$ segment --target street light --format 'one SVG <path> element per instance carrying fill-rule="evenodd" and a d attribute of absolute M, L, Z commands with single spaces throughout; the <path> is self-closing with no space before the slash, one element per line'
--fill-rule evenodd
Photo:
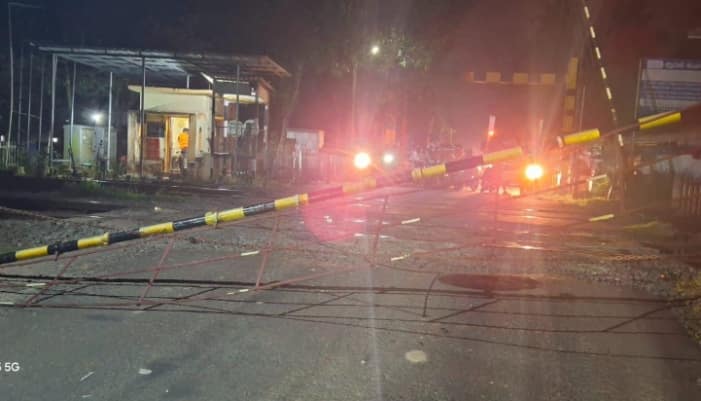
<path fill-rule="evenodd" d="M 103 117 L 102 113 L 98 112 L 96 112 L 91 115 L 91 118 L 95 124 L 96 125 L 100 123 Z"/>
<path fill-rule="evenodd" d="M 376 44 L 374 46 L 373 44 L 370 50 L 370 54 L 374 56 L 379 54 L 380 52 L 380 46 Z"/>

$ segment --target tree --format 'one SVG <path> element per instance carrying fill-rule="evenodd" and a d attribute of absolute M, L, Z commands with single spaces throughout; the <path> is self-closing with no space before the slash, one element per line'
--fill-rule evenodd
<path fill-rule="evenodd" d="M 301 84 L 308 69 L 317 72 L 324 70 L 330 58 L 328 48 L 324 42 L 325 34 L 328 28 L 325 24 L 328 7 L 326 2 L 320 7 L 304 7 L 297 9 L 300 5 L 298 1 L 290 0 L 278 4 L 271 16 L 271 26 L 275 26 L 276 22 L 286 21 L 286 27 L 291 35 L 284 36 L 282 41 L 273 41 L 273 50 L 283 62 L 291 63 L 295 66 L 292 75 L 292 80 L 282 82 L 275 98 L 276 105 L 279 109 L 280 118 L 276 146 L 273 154 L 268 148 L 265 157 L 266 172 L 263 185 L 267 186 L 268 181 L 275 168 L 274 163 L 280 161 L 290 120 L 296 108 L 300 92 Z M 289 15 L 297 15 L 294 19 L 290 20 Z M 290 47 L 288 43 L 296 43 L 295 47 Z M 292 10 L 298 11 L 293 14 Z"/>

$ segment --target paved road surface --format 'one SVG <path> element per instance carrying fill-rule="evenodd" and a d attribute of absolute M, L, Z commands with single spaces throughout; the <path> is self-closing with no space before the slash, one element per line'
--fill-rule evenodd
<path fill-rule="evenodd" d="M 356 269 L 265 291 L 240 292 L 240 285 L 173 283 L 154 286 L 146 300 L 165 300 L 147 310 L 109 309 L 112 303 L 141 294 L 145 284 L 125 282 L 58 286 L 42 295 L 33 308 L 0 308 L 0 362 L 19 362 L 20 372 L 0 372 L 2 400 L 573 400 L 701 400 L 701 350 L 684 332 L 664 301 L 634 290 L 579 280 L 557 272 L 560 265 L 585 262 L 552 250 L 555 237 L 573 247 L 601 252 L 602 242 L 583 235 L 579 241 L 574 229 L 556 230 L 552 227 L 582 218 L 538 204 L 502 202 L 500 222 L 494 226 L 493 198 L 461 192 L 430 191 L 390 197 L 383 215 L 383 198 L 360 200 L 311 213 L 291 214 L 281 223 L 279 235 L 285 238 L 311 233 L 333 252 L 362 249 L 373 257 L 343 259 Z M 323 260 L 291 253 L 271 254 L 262 278 L 265 284 L 309 274 L 339 271 L 333 255 Z M 252 255 L 215 266 L 162 272 L 160 277 L 254 282 L 262 255 Z M 134 266 L 108 266 L 114 259 L 97 256 L 76 267 L 83 276 L 90 276 L 90 269 L 122 269 Z M 40 290 L 31 288 L 3 291 L 3 302 L 20 302 Z M 12 268 L 6 272 L 47 273 L 56 267 Z M 195 247 L 179 254 L 177 243 L 172 258 L 196 257 Z M 374 241 L 378 219 L 386 222 L 375 250 Z M 188 298 L 190 302 L 174 304 L 165 301 Z M 129 249 L 116 254 L 127 262 Z M 55 307 L 62 304 L 75 303 L 73 308 Z M 111 303 L 95 307 L 105 297 Z M 212 238 L 229 234 L 212 232 Z"/>

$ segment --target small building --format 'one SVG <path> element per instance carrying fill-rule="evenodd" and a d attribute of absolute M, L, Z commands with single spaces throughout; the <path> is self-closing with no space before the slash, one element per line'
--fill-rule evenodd
<path fill-rule="evenodd" d="M 130 110 L 128 114 L 127 141 L 127 170 L 132 173 L 139 173 L 143 154 L 144 175 L 154 176 L 180 174 L 177 158 L 181 156 L 178 135 L 187 127 L 189 142 L 186 162 L 191 171 L 190 176 L 205 180 L 213 176 L 230 176 L 238 171 L 255 173 L 258 165 L 263 159 L 258 145 L 267 143 L 267 123 L 271 91 L 262 84 L 255 88 L 241 82 L 238 97 L 234 88 L 223 87 L 213 100 L 212 89 L 195 89 L 149 86 L 144 88 L 145 137 L 142 142 L 139 110 Z M 138 85 L 129 85 L 129 91 L 140 93 L 141 89 Z M 215 142 L 211 144 L 213 133 Z"/>
<path fill-rule="evenodd" d="M 101 168 L 100 163 L 106 164 L 109 160 L 113 165 L 116 161 L 117 149 L 117 132 L 113 126 L 110 130 L 103 126 L 74 124 L 75 125 L 65 124 L 63 127 L 63 142 L 65 145 L 63 151 L 63 159 L 68 163 L 73 163 L 76 170 L 83 171 L 89 171 Z M 109 130 L 109 138 L 107 135 Z"/>
<path fill-rule="evenodd" d="M 291 128 L 286 131 L 286 139 L 295 143 L 290 155 L 292 168 L 298 177 L 305 176 L 317 177 L 322 174 L 319 156 L 319 150 L 323 148 L 325 135 L 323 130 Z"/>
<path fill-rule="evenodd" d="M 116 141 L 127 146 L 113 146 L 117 150 L 126 149 L 112 157 L 108 157 L 107 169 L 118 163 L 121 170 L 133 175 L 162 177 L 175 175 L 204 180 L 217 179 L 238 174 L 253 175 L 265 159 L 262 155 L 268 146 L 268 125 L 271 96 L 274 82 L 291 74 L 267 56 L 154 50 L 65 46 L 44 44 L 32 44 L 38 51 L 52 55 L 51 90 L 55 94 L 57 65 L 59 60 L 87 66 L 106 72 L 105 86 L 109 85 L 109 106 L 107 124 L 118 119 L 111 116 L 113 73 L 127 79 L 129 92 L 139 94 L 139 106 L 126 111 L 127 130 L 118 131 Z M 188 151 L 184 166 L 193 170 L 181 171 L 178 136 L 186 127 L 189 131 Z M 47 140 L 47 154 L 53 155 L 53 141 Z M 112 138 L 114 132 L 109 128 L 103 136 Z M 52 128 L 55 103 L 52 96 Z M 100 129 L 94 128 L 93 136 Z"/>

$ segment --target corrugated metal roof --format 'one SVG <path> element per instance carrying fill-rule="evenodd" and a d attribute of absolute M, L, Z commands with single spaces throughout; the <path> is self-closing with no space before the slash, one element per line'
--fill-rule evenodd
<path fill-rule="evenodd" d="M 61 58 L 104 71 L 110 71 L 116 74 L 132 76 L 140 76 L 142 71 L 142 59 L 146 59 L 146 66 L 147 74 L 157 74 L 163 77 L 182 77 L 188 75 L 197 75 L 203 73 L 216 79 L 235 79 L 237 65 L 239 66 L 242 79 L 260 78 L 264 79 L 279 78 L 290 76 L 289 72 L 266 55 L 243 55 L 197 52 L 174 52 L 159 50 L 153 50 L 72 46 L 45 44 L 31 44 L 41 52 L 55 54 Z"/>

